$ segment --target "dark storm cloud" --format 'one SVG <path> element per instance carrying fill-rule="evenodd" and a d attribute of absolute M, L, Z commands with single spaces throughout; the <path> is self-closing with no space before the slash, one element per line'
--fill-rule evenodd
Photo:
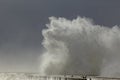
<path fill-rule="evenodd" d="M 28 71 L 32 71 L 30 69 L 33 71 L 37 71 L 37 65 L 39 65 L 37 59 L 38 57 L 36 56 L 40 55 L 40 51 L 42 38 L 41 31 L 45 26 L 45 25 L 48 21 L 48 17 L 53 16 L 60 17 L 64 17 L 70 19 L 76 18 L 78 16 L 85 16 L 91 18 L 95 21 L 96 24 L 106 25 L 108 26 L 112 26 L 116 24 L 119 25 L 120 23 L 120 8 L 119 10 L 120 4 L 119 6 L 120 1 L 118 0 L 114 1 L 116 0 L 0 0 L 0 61 L 1 67 L 3 69 L 7 69 L 6 65 L 9 65 L 11 69 L 12 68 L 16 68 L 16 71 L 23 71 L 19 68 L 23 68 L 24 71 L 28 66 L 35 64 L 35 65 L 28 68 Z M 7 63 L 11 63 L 12 61 L 12 65 Z M 0 69 L 0 70 L 1 72 L 2 70 Z M 8 71 L 10 70 L 9 68 Z"/>

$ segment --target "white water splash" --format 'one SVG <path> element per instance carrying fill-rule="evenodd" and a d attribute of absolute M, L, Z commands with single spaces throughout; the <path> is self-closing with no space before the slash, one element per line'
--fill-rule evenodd
<path fill-rule="evenodd" d="M 64 18 L 60 18 L 50 17 L 50 22 L 51 23 L 47 24 L 47 29 L 44 29 L 42 33 L 44 37 L 43 43 L 42 43 L 45 49 L 45 51 L 42 57 L 41 58 L 40 72 L 43 74 L 91 74 L 105 76 L 114 76 L 114 77 L 119 75 L 120 77 L 120 62 L 119 64 L 120 58 L 120 29 L 118 26 L 114 26 L 111 28 L 103 26 L 93 24 L 92 20 L 91 19 L 78 17 L 77 19 L 69 20 L 68 20 Z"/>

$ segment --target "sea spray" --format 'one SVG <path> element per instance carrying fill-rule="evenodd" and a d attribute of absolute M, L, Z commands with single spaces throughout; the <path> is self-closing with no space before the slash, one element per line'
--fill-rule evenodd
<path fill-rule="evenodd" d="M 120 29 L 118 26 L 114 26 L 111 28 L 105 26 L 95 25 L 92 20 L 84 17 L 79 17 L 75 19 L 71 20 L 65 19 L 67 18 L 62 18 L 50 17 L 50 23 L 46 25 L 48 29 L 44 29 L 42 32 L 44 38 L 42 43 L 45 49 L 45 50 L 42 56 L 41 57 L 40 70 L 41 74 L 46 74 L 44 75 L 51 74 L 82 74 L 108 76 L 118 76 L 120 73 L 120 67 L 119 63 L 120 59 Z"/>

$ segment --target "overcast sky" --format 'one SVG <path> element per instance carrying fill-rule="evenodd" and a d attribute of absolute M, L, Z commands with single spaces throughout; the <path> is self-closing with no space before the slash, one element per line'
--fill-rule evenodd
<path fill-rule="evenodd" d="M 48 17 L 52 16 L 59 17 L 64 17 L 68 19 L 72 19 L 77 17 L 78 16 L 82 16 L 88 17 L 94 20 L 95 24 L 97 24 L 111 27 L 115 25 L 120 25 L 120 1 L 118 0 L 0 0 L 0 72 L 39 72 L 39 57 L 42 52 L 42 44 L 41 46 L 42 39 L 41 29 L 45 28 L 45 24 L 49 22 Z"/>

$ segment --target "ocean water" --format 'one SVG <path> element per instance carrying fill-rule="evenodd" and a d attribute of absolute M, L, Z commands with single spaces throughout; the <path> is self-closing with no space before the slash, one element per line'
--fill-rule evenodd
<path fill-rule="evenodd" d="M 0 80 L 45 80 L 47 79 L 43 79 L 46 77 L 41 77 L 40 74 L 36 74 L 28 73 L 0 73 Z"/>
<path fill-rule="evenodd" d="M 64 75 L 63 76 L 59 75 L 55 75 L 53 76 L 54 75 L 50 76 L 51 75 L 45 76 L 46 75 L 42 76 L 40 74 L 36 73 L 0 73 L 0 80 L 66 80 L 65 76 Z M 68 76 L 66 76 L 66 77 L 70 77 Z"/>

